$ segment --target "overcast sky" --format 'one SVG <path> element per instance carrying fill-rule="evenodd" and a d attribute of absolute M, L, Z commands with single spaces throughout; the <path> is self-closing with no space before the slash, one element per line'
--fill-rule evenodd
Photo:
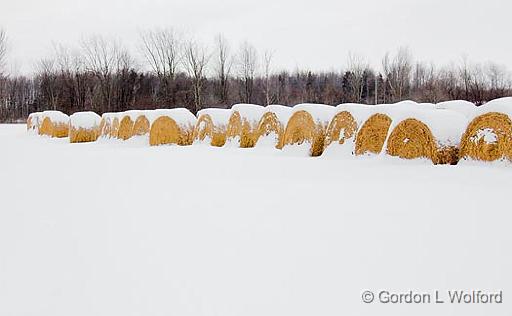
<path fill-rule="evenodd" d="M 52 51 L 52 42 L 74 45 L 78 43 L 81 37 L 90 34 L 100 34 L 118 37 L 125 45 L 135 48 L 140 30 L 158 27 L 174 27 L 185 31 L 210 44 L 217 33 L 223 33 L 235 48 L 244 40 L 250 41 L 260 52 L 272 49 L 275 53 L 274 62 L 277 68 L 295 69 L 330 70 L 344 67 L 349 52 L 363 55 L 375 66 L 380 66 L 380 60 L 386 51 L 394 51 L 401 46 L 408 46 L 416 59 L 441 64 L 459 61 L 465 54 L 470 61 L 480 62 L 493 61 L 512 69 L 512 0 L 506 0 L 265 0 L 80 0 L 0 0 L 0 26 L 7 31 L 10 41 L 10 61 L 24 72 L 30 71 L 37 60 Z M 133 54 L 140 54 L 134 48 Z"/>

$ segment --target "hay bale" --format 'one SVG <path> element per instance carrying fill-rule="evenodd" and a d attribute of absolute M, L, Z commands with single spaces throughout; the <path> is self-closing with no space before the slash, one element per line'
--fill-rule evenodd
<path fill-rule="evenodd" d="M 38 133 L 42 120 L 42 118 L 41 120 L 42 112 L 34 112 L 29 115 L 27 119 L 27 130 L 29 131 L 33 131 L 37 133 Z"/>
<path fill-rule="evenodd" d="M 41 125 L 38 131 L 39 135 L 44 135 L 52 137 L 61 138 L 68 137 L 69 131 L 69 116 L 59 111 L 44 111 L 41 115 Z"/>
<path fill-rule="evenodd" d="M 355 155 L 362 155 L 368 153 L 379 154 L 382 150 L 388 134 L 389 128 L 392 122 L 391 118 L 387 114 L 377 113 L 371 116 L 362 126 L 358 132 L 356 138 Z"/>
<path fill-rule="evenodd" d="M 264 109 L 262 106 L 250 104 L 237 104 L 232 107 L 231 116 L 228 123 L 226 134 L 226 142 L 234 144 L 242 148 L 251 148 L 255 146 L 257 139 L 258 124 L 264 113 Z"/>
<path fill-rule="evenodd" d="M 112 133 L 112 126 L 114 118 L 118 116 L 120 114 L 118 113 L 105 113 L 101 116 L 102 118 L 100 124 L 100 137 L 110 138 Z"/>
<path fill-rule="evenodd" d="M 292 114 L 292 108 L 280 105 L 269 105 L 265 107 L 265 111 L 258 124 L 256 139 L 256 146 L 265 146 L 269 145 L 281 150 L 284 143 L 284 132 L 289 119 Z"/>
<path fill-rule="evenodd" d="M 304 145 L 307 149 L 310 156 L 319 156 L 323 153 L 326 130 L 335 112 L 335 108 L 331 106 L 320 104 L 301 104 L 293 107 L 293 113 L 286 126 L 284 134 L 282 147 L 294 145 Z"/>
<path fill-rule="evenodd" d="M 386 153 L 390 155 L 406 159 L 426 158 L 431 160 L 435 164 L 457 164 L 459 159 L 459 147 L 461 137 L 468 123 L 468 118 L 459 112 L 443 109 L 426 109 L 420 106 L 418 107 L 411 106 L 403 108 L 399 107 L 393 109 L 388 113 L 392 118 L 393 123 L 390 128 L 391 132 L 386 143 Z"/>
<path fill-rule="evenodd" d="M 196 118 L 189 110 L 182 108 L 177 109 L 163 110 L 156 110 L 149 113 L 151 125 L 149 141 L 151 146 L 167 144 L 175 144 L 183 146 L 192 144 L 194 129 L 196 122 Z"/>
<path fill-rule="evenodd" d="M 132 135 L 135 136 L 140 136 L 149 135 L 150 128 L 150 124 L 148 119 L 145 114 L 140 114 L 136 119 L 133 128 Z"/>
<path fill-rule="evenodd" d="M 144 135 L 149 133 L 149 120 L 145 116 L 145 111 L 135 110 L 131 110 L 122 113 L 118 116 L 120 120 L 119 128 L 117 137 L 122 140 L 126 140 L 130 139 L 133 135 Z M 138 119 L 139 121 L 137 125 L 137 134 L 135 134 L 135 125 Z"/>
<path fill-rule="evenodd" d="M 506 159 L 504 158 L 512 159 L 512 98 L 508 97 L 491 101 L 483 105 L 477 109 L 461 140 L 460 152 L 461 158 L 488 162 Z"/>
<path fill-rule="evenodd" d="M 436 152 L 437 152 L 434 138 L 428 126 L 422 122 L 413 118 L 409 118 L 401 122 L 392 131 L 387 142 L 387 154 L 398 157 L 407 159 L 428 158 L 434 161 L 436 158 Z"/>
<path fill-rule="evenodd" d="M 118 128 L 117 138 L 121 139 L 122 140 L 126 140 L 132 137 L 134 122 L 129 115 L 124 115 L 121 120 L 119 124 L 119 130 Z"/>
<path fill-rule="evenodd" d="M 101 132 L 100 126 L 102 119 L 100 116 L 93 112 L 77 112 L 70 116 L 69 133 L 70 143 L 75 143 L 92 142 L 96 141 L 99 137 Z"/>
<path fill-rule="evenodd" d="M 227 128 L 229 120 L 231 116 L 231 110 L 227 109 L 209 108 L 211 109 L 204 109 L 199 111 L 197 115 L 198 119 L 194 129 L 194 142 L 199 142 L 197 143 L 205 142 L 212 146 L 218 147 L 222 147 L 226 142 Z"/>
<path fill-rule="evenodd" d="M 345 144 L 346 140 L 353 139 L 358 129 L 358 125 L 353 115 L 347 110 L 343 110 L 335 115 L 331 121 L 327 129 L 326 134 L 324 149 L 326 148 L 334 142 L 336 142 L 341 145 Z"/>
<path fill-rule="evenodd" d="M 120 124 L 120 120 L 118 116 L 117 116 L 118 114 L 112 118 L 110 129 L 110 135 L 109 133 L 110 138 L 117 138 Z"/>
<path fill-rule="evenodd" d="M 490 112 L 478 116 L 471 121 L 462 139 L 460 151 L 462 157 L 482 161 L 494 161 L 509 157 L 509 148 L 512 142 L 511 138 L 512 132 L 512 122 L 509 116 L 505 114 L 496 112 Z"/>

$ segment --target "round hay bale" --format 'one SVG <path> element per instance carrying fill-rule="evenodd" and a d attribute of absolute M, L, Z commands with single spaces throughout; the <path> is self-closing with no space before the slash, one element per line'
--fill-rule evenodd
<path fill-rule="evenodd" d="M 327 129 L 326 134 L 324 149 L 326 148 L 334 142 L 336 142 L 341 145 L 342 145 L 348 140 L 354 137 L 358 129 L 358 125 L 355 119 L 349 111 L 343 111 L 338 113 L 334 116 Z"/>
<path fill-rule="evenodd" d="M 124 140 L 127 140 L 132 137 L 133 133 L 134 122 L 129 115 L 124 115 L 120 121 L 117 136 L 117 138 Z"/>
<path fill-rule="evenodd" d="M 293 114 L 288 121 L 284 133 L 283 142 L 282 146 L 299 145 L 307 145 L 310 156 L 319 156 L 323 153 L 325 137 L 325 133 L 328 125 L 332 118 L 335 108 L 331 106 L 320 104 L 298 104 L 293 109 Z"/>
<path fill-rule="evenodd" d="M 100 134 L 100 125 L 102 120 L 100 116 L 93 112 L 78 112 L 70 116 L 70 129 L 69 133 L 70 143 L 74 143 L 93 142 L 99 138 Z"/>
<path fill-rule="evenodd" d="M 228 123 L 226 134 L 227 142 L 233 142 L 242 148 L 251 148 L 255 146 L 258 134 L 257 130 L 258 128 L 258 124 L 264 112 L 264 108 L 262 106 L 250 104 L 237 104 L 232 107 L 232 113 Z"/>
<path fill-rule="evenodd" d="M 148 135 L 150 130 L 150 124 L 148 118 L 144 115 L 139 115 L 135 121 L 133 127 L 132 135 L 135 136 L 141 136 Z"/>
<path fill-rule="evenodd" d="M 182 108 L 176 108 L 178 109 L 162 110 L 157 110 L 149 112 L 151 125 L 149 141 L 151 146 L 154 146 L 166 144 L 176 144 L 181 146 L 192 145 L 193 139 L 194 127 L 196 123 L 196 118 L 189 110 Z"/>
<path fill-rule="evenodd" d="M 52 137 L 61 138 L 68 137 L 69 131 L 69 116 L 59 111 L 44 111 L 41 115 L 42 122 L 38 132 L 40 135 L 44 135 Z"/>
<path fill-rule="evenodd" d="M 256 142 L 257 146 L 266 146 L 267 143 L 278 149 L 282 149 L 284 145 L 284 132 L 289 119 L 292 114 L 292 108 L 280 105 L 270 105 L 265 108 L 265 112 L 258 123 L 256 138 Z"/>
<path fill-rule="evenodd" d="M 194 142 L 208 142 L 209 145 L 217 147 L 222 147 L 226 143 L 227 135 L 227 128 L 229 120 L 231 116 L 231 110 L 225 109 L 212 108 L 210 109 L 203 109 L 198 112 L 198 119 L 194 129 Z"/>
<path fill-rule="evenodd" d="M 118 133 L 120 124 L 119 118 L 117 117 L 113 117 L 111 123 L 110 127 L 110 131 L 109 136 L 112 138 L 116 138 L 118 137 Z"/>
<path fill-rule="evenodd" d="M 105 113 L 100 117 L 102 118 L 100 124 L 100 136 L 102 137 L 106 137 L 110 138 L 113 133 L 112 128 L 113 121 L 115 117 L 116 117 L 120 114 L 118 113 Z"/>
<path fill-rule="evenodd" d="M 34 112 L 29 115 L 27 119 L 27 130 L 29 131 L 33 131 L 38 132 L 41 124 L 41 117 L 42 113 L 40 112 Z"/>
<path fill-rule="evenodd" d="M 509 116 L 505 114 L 496 112 L 490 112 L 478 116 L 472 120 L 462 138 L 460 149 L 461 157 L 468 158 L 475 160 L 486 161 L 494 161 L 502 159 L 508 156 L 510 158 L 509 149 L 512 145 L 512 122 Z"/>
<path fill-rule="evenodd" d="M 376 113 L 369 118 L 362 126 L 358 132 L 356 138 L 355 155 L 362 155 L 366 153 L 372 153 L 377 154 L 381 153 L 383 147 L 388 134 L 389 129 L 392 122 L 391 118 L 388 115 L 380 113 Z"/>
<path fill-rule="evenodd" d="M 434 138 L 428 126 L 418 120 L 413 118 L 409 118 L 401 122 L 394 128 L 389 137 L 387 143 L 387 154 L 406 159 L 427 158 L 433 161 L 437 160 L 437 150 Z"/>

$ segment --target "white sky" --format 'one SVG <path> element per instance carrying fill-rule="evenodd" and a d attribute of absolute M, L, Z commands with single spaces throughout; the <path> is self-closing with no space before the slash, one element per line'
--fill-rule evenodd
<path fill-rule="evenodd" d="M 210 45 L 216 33 L 223 33 L 235 49 L 241 41 L 248 40 L 261 52 L 273 49 L 275 68 L 294 69 L 328 70 L 344 68 L 349 52 L 365 56 L 375 66 L 380 66 L 380 60 L 386 51 L 394 51 L 401 46 L 408 46 L 417 60 L 446 64 L 451 61 L 459 62 L 463 55 L 476 62 L 493 61 L 512 69 L 512 0 L 506 0 L 264 0 L 79 0 L 0 0 L 0 24 L 8 33 L 10 41 L 10 62 L 23 72 L 31 71 L 37 60 L 52 52 L 52 41 L 68 45 L 76 45 L 82 36 L 97 34 L 117 37 L 126 45 L 132 47 L 133 54 L 140 54 L 136 48 L 139 31 L 156 27 L 173 27 L 187 31 Z"/>

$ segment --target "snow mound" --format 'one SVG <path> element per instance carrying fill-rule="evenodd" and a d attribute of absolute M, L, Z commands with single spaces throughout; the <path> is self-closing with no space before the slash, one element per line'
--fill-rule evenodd
<path fill-rule="evenodd" d="M 135 122 L 139 116 L 144 115 L 149 111 L 139 110 L 130 110 L 128 111 L 122 112 L 118 114 L 119 119 L 121 119 L 127 116 L 133 121 Z"/>
<path fill-rule="evenodd" d="M 304 104 L 299 104 L 293 107 L 293 113 L 300 111 L 305 111 L 309 113 L 313 118 L 316 122 L 318 124 L 325 126 L 329 124 L 333 117 L 336 111 L 336 107 L 330 106 L 331 105 L 320 104 L 302 103 Z"/>
<path fill-rule="evenodd" d="M 289 119 L 293 113 L 293 108 L 287 106 L 279 105 L 269 105 L 265 107 L 265 113 L 266 113 L 270 112 L 275 114 L 280 123 L 285 127 Z"/>
<path fill-rule="evenodd" d="M 227 125 L 232 112 L 230 109 L 212 108 L 208 108 L 198 111 L 197 116 L 198 120 L 202 115 L 207 115 L 211 118 L 212 122 L 215 126 L 218 126 Z"/>
<path fill-rule="evenodd" d="M 405 106 L 399 105 L 394 107 L 390 107 L 386 114 L 392 119 L 392 122 L 389 131 L 390 134 L 399 123 L 407 119 L 416 119 L 428 126 L 437 143 L 438 146 L 458 146 L 462 136 L 469 122 L 469 118 L 462 114 L 451 110 L 447 110 L 422 108 L 421 105 L 415 106 Z"/>
<path fill-rule="evenodd" d="M 69 119 L 70 119 L 70 126 L 79 129 L 91 129 L 95 128 L 99 126 L 101 121 L 101 117 L 97 114 L 94 112 L 89 111 L 87 112 L 77 112 L 71 115 Z"/>
<path fill-rule="evenodd" d="M 252 124 L 257 125 L 259 121 L 265 112 L 265 108 L 259 105 L 251 104 L 236 104 L 232 106 L 232 113 L 236 111 L 237 112 L 239 113 L 242 120 L 246 119 L 245 120 Z"/>
<path fill-rule="evenodd" d="M 478 108 L 474 115 L 475 116 L 481 115 L 484 114 L 491 112 L 496 112 L 506 114 L 511 118 L 512 118 L 512 97 L 506 97 L 504 98 L 496 99 L 488 102 L 485 104 L 479 107 Z"/>
<path fill-rule="evenodd" d="M 188 127 L 186 128 L 194 127 L 196 123 L 196 118 L 188 109 L 184 108 L 177 108 L 173 109 L 161 109 L 146 111 L 145 114 L 149 121 L 150 125 L 156 120 L 161 117 L 166 116 L 171 118 L 181 127 Z"/>
<path fill-rule="evenodd" d="M 435 106 L 436 109 L 445 110 L 449 110 L 457 112 L 469 118 L 471 118 L 474 114 L 477 109 L 477 107 L 473 103 L 463 100 L 452 100 L 454 101 L 449 101 L 437 103 Z"/>
<path fill-rule="evenodd" d="M 59 111 L 43 111 L 41 115 L 42 120 L 46 119 L 44 118 L 48 118 L 50 119 L 52 123 L 61 124 L 68 124 L 69 122 L 69 116 Z"/>

